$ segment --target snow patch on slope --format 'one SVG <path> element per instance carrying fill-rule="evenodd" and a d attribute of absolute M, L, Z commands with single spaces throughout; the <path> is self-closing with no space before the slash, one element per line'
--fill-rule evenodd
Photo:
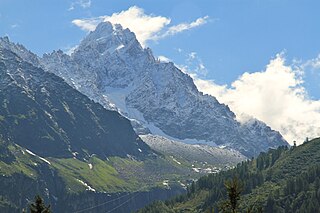
<path fill-rule="evenodd" d="M 83 181 L 79 179 L 76 180 L 78 181 L 87 188 L 86 190 L 95 192 L 96 190 Z"/>
<path fill-rule="evenodd" d="M 26 149 L 26 152 L 33 156 L 37 157 L 41 160 L 45 162 L 50 165 L 52 164 L 47 160 L 44 158 L 37 155 L 30 151 L 31 150 Z"/>

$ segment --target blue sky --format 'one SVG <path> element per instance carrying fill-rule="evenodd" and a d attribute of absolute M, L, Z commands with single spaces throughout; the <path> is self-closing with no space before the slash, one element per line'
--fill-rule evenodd
<path fill-rule="evenodd" d="M 196 52 L 206 66 L 209 72 L 206 77 L 212 79 L 221 84 L 230 83 L 245 71 L 251 72 L 263 69 L 270 59 L 280 52 L 285 50 L 287 60 L 297 59 L 308 60 L 317 56 L 320 51 L 320 15 L 318 11 L 320 7 L 320 1 L 264 0 L 232 1 L 224 0 L 219 1 L 211 0 L 194 1 L 182 0 L 162 0 L 157 3 L 147 0 L 143 1 L 91 0 L 91 4 L 85 8 L 80 5 L 81 1 L 73 0 L 44 0 L 0 0 L 0 36 L 8 34 L 13 41 L 22 43 L 33 51 L 39 54 L 57 49 L 64 49 L 77 44 L 86 33 L 75 26 L 70 22 L 75 19 L 108 15 L 125 10 L 135 5 L 145 10 L 146 14 L 152 14 L 171 18 L 172 24 L 190 22 L 200 17 L 209 16 L 211 21 L 205 25 L 193 30 L 155 42 L 148 43 L 156 55 L 165 55 L 177 63 L 184 63 L 186 53 Z M 319 88 L 319 78 L 311 75 L 309 80 L 306 84 L 310 95 L 316 98 L 320 98 Z M 184 54 L 177 52 L 178 48 L 184 50 Z M 89 1 L 82 1 L 83 4 Z M 74 9 L 70 10 L 73 5 Z"/>
<path fill-rule="evenodd" d="M 104 0 L 0 0 L 0 36 L 8 35 L 12 41 L 21 43 L 34 52 L 40 55 L 58 49 L 67 50 L 76 45 L 88 33 L 72 22 L 76 20 L 96 19 L 97 17 L 106 16 L 125 11 L 134 6 L 140 10 L 146 17 L 160 17 L 170 20 L 158 33 L 164 34 L 170 27 L 179 26 L 184 23 L 191 29 L 157 39 L 148 39 L 145 45 L 151 48 L 156 56 L 165 56 L 182 68 L 193 74 L 200 80 L 206 80 L 203 91 L 216 96 L 227 103 L 239 103 L 232 99 L 230 94 L 240 90 L 248 79 L 244 74 L 246 72 L 251 73 L 250 78 L 255 79 L 259 75 L 254 75 L 260 71 L 268 78 L 266 66 L 271 64 L 283 71 L 277 74 L 273 73 L 274 77 L 281 79 L 281 73 L 288 71 L 288 80 L 284 94 L 294 98 L 299 96 L 300 102 L 289 102 L 285 104 L 295 104 L 299 107 L 304 107 L 306 112 L 318 113 L 319 109 L 320 90 L 320 29 L 320 1 L 277 0 L 178 0 L 170 0 L 152 1 L 148 0 L 134 1 Z M 271 117 L 261 109 L 261 102 L 256 106 L 260 111 L 253 115 L 262 120 Z M 239 80 L 243 83 L 241 88 L 237 88 L 230 86 Z M 195 27 L 190 27 L 198 18 L 204 22 Z M 272 64 L 272 59 L 279 59 L 283 66 Z M 228 90 L 228 98 L 222 95 L 221 89 Z M 258 96 L 268 96 L 276 92 L 268 90 L 268 94 L 258 94 Z M 288 100 L 287 96 L 278 96 L 279 100 Z M 290 111 L 277 105 L 275 109 Z M 298 94 L 300 90 L 304 90 L 303 98 Z M 253 109 L 248 108 L 241 110 L 246 112 Z M 271 104 L 269 100 L 263 104 L 267 105 Z M 273 84 L 281 84 L 280 80 Z M 268 123 L 269 125 L 279 127 L 277 125 Z M 262 88 L 261 83 L 256 88 Z M 293 86 L 299 90 L 292 90 Z M 291 68 L 290 72 L 285 68 Z M 263 112 L 265 116 L 259 116 Z M 315 115 L 310 114 L 309 118 Z"/>

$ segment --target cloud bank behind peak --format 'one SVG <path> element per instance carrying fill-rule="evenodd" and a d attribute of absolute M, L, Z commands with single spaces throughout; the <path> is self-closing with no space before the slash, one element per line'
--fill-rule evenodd
<path fill-rule="evenodd" d="M 103 21 L 108 21 L 114 24 L 121 24 L 124 28 L 128 28 L 135 33 L 138 40 L 142 45 L 142 46 L 146 46 L 146 43 L 151 40 L 155 41 L 170 36 L 198 27 L 207 23 L 210 17 L 207 16 L 201 17 L 196 20 L 189 23 L 182 23 L 175 25 L 171 25 L 171 19 L 167 17 L 162 16 L 158 16 L 151 14 L 146 14 L 144 10 L 136 6 L 133 6 L 126 10 L 116 13 L 111 14 L 113 15 L 108 15 L 90 18 L 84 19 L 76 19 L 72 21 L 73 24 L 79 27 L 83 30 L 88 31 L 93 31 L 98 24 Z"/>
<path fill-rule="evenodd" d="M 279 131 L 291 145 L 295 139 L 299 145 L 306 137 L 313 138 L 320 136 L 320 101 L 310 99 L 303 85 L 303 79 L 304 71 L 300 67 L 292 65 L 286 65 L 283 54 L 278 54 L 266 67 L 263 71 L 242 74 L 237 80 L 232 83 L 230 88 L 226 85 L 217 85 L 214 81 L 199 79 L 195 74 L 193 77 L 199 90 L 207 94 L 213 95 L 220 101 L 229 105 L 232 110 L 236 113 L 237 119 L 241 122 L 245 122 L 249 115 L 263 121 L 274 129 Z"/>

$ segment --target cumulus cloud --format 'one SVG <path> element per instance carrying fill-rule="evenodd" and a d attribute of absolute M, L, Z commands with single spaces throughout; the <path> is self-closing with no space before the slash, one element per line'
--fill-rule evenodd
<path fill-rule="evenodd" d="M 143 9 L 136 6 L 132 6 L 127 10 L 119 13 L 115 13 L 110 16 L 105 16 L 104 21 L 108 21 L 115 24 L 121 24 L 124 28 L 128 28 L 133 31 L 136 35 L 138 40 L 144 45 L 146 41 L 152 38 L 159 32 L 167 25 L 172 21 L 168 18 L 160 16 L 149 15 L 145 14 Z"/>
<path fill-rule="evenodd" d="M 104 21 L 108 21 L 114 24 L 121 24 L 124 28 L 128 28 L 135 33 L 137 38 L 142 45 L 145 46 L 147 41 L 153 40 L 157 40 L 197 27 L 207 23 L 209 17 L 207 16 L 198 19 L 190 23 L 184 23 L 172 26 L 170 26 L 171 20 L 170 18 L 162 16 L 158 16 L 151 14 L 146 14 L 143 9 L 136 6 L 132 6 L 127 10 L 116 13 L 114 13 L 110 16 L 102 16 L 86 19 L 76 19 L 71 22 L 83 30 L 88 31 L 94 30 L 98 23 Z"/>
<path fill-rule="evenodd" d="M 303 70 L 299 67 L 292 65 L 286 65 L 283 54 L 278 54 L 275 58 L 270 61 L 265 70 L 259 72 L 249 73 L 245 73 L 232 83 L 230 88 L 226 85 L 218 85 L 213 81 L 199 79 L 196 75 L 192 75 L 199 90 L 207 94 L 213 95 L 222 102 L 229 105 L 232 110 L 236 113 L 237 117 L 240 122 L 245 122 L 249 115 L 263 121 L 274 129 L 279 131 L 286 139 L 290 143 L 296 140 L 298 144 L 303 142 L 306 137 L 312 138 L 320 136 L 320 101 L 310 99 L 303 85 Z"/>

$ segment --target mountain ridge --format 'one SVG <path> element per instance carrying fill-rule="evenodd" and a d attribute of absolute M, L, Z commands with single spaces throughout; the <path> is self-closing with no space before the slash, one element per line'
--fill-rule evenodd
<path fill-rule="evenodd" d="M 0 133 L 7 138 L 12 138 L 16 143 L 25 147 L 40 155 L 49 156 L 72 157 L 76 152 L 84 156 L 93 154 L 97 154 L 102 157 L 112 154 L 113 150 L 118 155 L 126 156 L 128 154 L 135 156 L 141 155 L 139 149 L 148 153 L 150 150 L 133 131 L 130 132 L 131 124 L 115 111 L 107 111 L 99 104 L 93 102 L 85 96 L 72 88 L 59 77 L 34 66 L 23 61 L 15 54 L 7 50 L 0 47 L 0 72 L 1 78 L 0 87 L 1 91 L 0 99 L 3 106 L 0 108 L 2 117 L 0 125 L 2 126 Z M 43 132 L 32 133 L 41 122 Z M 118 125 L 122 132 L 113 127 Z M 107 123 L 113 120 L 114 126 Z M 128 144 L 118 146 L 119 142 Z M 131 145 L 136 144 L 136 149 Z M 81 149 L 86 149 L 87 154 Z"/>
<path fill-rule="evenodd" d="M 238 122 L 235 115 L 227 105 L 222 104 L 214 97 L 202 93 L 198 91 L 191 77 L 177 68 L 172 62 L 166 63 L 157 61 L 149 48 L 143 49 L 130 29 L 124 29 L 119 25 L 113 25 L 107 21 L 98 25 L 95 31 L 89 33 L 71 55 L 64 54 L 61 50 L 46 54 L 41 58 L 27 50 L 21 45 L 12 44 L 7 38 L 0 39 L 0 44 L 13 51 L 25 60 L 36 66 L 60 76 L 71 86 L 108 109 L 117 111 L 129 119 L 138 134 L 158 134 L 184 142 L 193 141 L 197 143 L 205 143 L 224 146 L 237 150 L 249 157 L 256 155 L 262 151 L 282 145 L 289 145 L 279 133 L 275 131 L 260 121 L 256 120 L 243 123 Z"/>
<path fill-rule="evenodd" d="M 270 148 L 274 148 L 279 145 L 288 145 L 280 134 L 259 121 L 243 123 L 238 122 L 235 115 L 228 106 L 220 103 L 215 97 L 204 95 L 198 91 L 191 77 L 177 68 L 173 63 L 163 63 L 156 60 L 149 48 L 143 49 L 132 32 L 128 29 L 124 29 L 119 25 L 113 25 L 107 22 L 103 22 L 98 25 L 95 31 L 90 32 L 69 57 L 61 52 L 55 52 L 45 55 L 40 61 L 42 67 L 53 72 L 64 79 L 80 91 L 107 108 L 115 109 L 131 120 L 135 127 L 144 127 L 142 133 L 156 133 L 152 127 L 159 129 L 166 135 L 182 141 L 186 139 L 193 139 L 199 141 L 209 141 L 218 145 L 224 145 L 237 150 L 250 157 Z M 252 123 L 261 123 L 253 127 Z"/>
<path fill-rule="evenodd" d="M 155 59 L 150 49 L 143 49 L 132 32 L 118 25 L 114 26 L 109 23 L 102 23 L 96 31 L 89 34 L 71 56 L 64 54 L 61 50 L 55 51 L 40 58 L 21 45 L 13 43 L 6 37 L 0 39 L 0 135 L 5 141 L 4 148 L 0 153 L 0 173 L 5 174 L 2 186 L 6 187 L 20 178 L 15 190 L 27 183 L 35 187 L 56 206 L 55 195 L 47 194 L 45 186 L 47 177 L 51 180 L 50 171 L 59 178 L 49 184 L 60 184 L 59 198 L 66 198 L 61 195 L 74 196 L 73 202 L 82 196 L 87 201 L 81 204 L 85 207 L 107 196 L 108 191 L 116 197 L 119 192 L 139 190 L 140 183 L 166 190 L 170 194 L 170 189 L 181 192 L 191 178 L 199 178 L 198 167 L 194 168 L 188 156 L 191 152 L 181 156 L 169 150 L 170 156 L 166 154 L 167 150 L 158 149 L 159 153 L 154 151 L 142 141 L 138 134 L 145 135 L 149 133 L 157 134 L 191 143 L 206 143 L 211 142 L 212 150 L 206 150 L 204 144 L 199 150 L 210 154 L 224 150 L 218 146 L 226 147 L 222 156 L 231 158 L 224 162 L 214 159 L 209 166 L 204 162 L 199 162 L 204 170 L 217 169 L 225 163 L 232 167 L 238 160 L 254 155 L 262 150 L 286 143 L 280 135 L 261 122 L 252 120 L 244 126 L 236 121 L 234 113 L 224 104 L 220 104 L 216 98 L 203 94 L 197 90 L 191 77 L 181 71 L 171 63 L 161 63 Z M 26 195 L 0 194 L 10 201 L 18 199 L 30 198 L 30 193 Z M 22 207 L 27 201 L 21 200 L 18 207 Z M 158 138 L 154 137 L 155 141 L 154 145 L 160 144 Z M 239 150 L 242 154 L 236 151 L 231 151 L 227 148 Z M 71 210 L 75 210 L 76 206 L 68 206 Z M 55 193 L 56 187 L 48 189 Z"/>

